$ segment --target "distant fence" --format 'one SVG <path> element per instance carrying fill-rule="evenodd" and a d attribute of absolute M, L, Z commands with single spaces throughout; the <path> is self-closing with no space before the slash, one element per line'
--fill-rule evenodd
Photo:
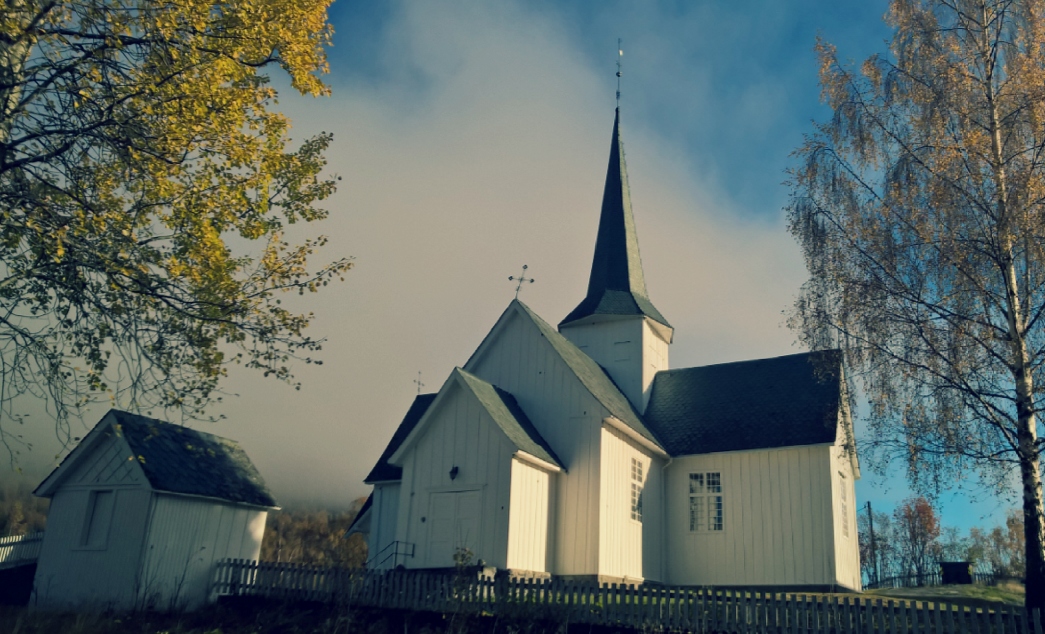
<path fill-rule="evenodd" d="M 43 539 L 43 532 L 38 532 L 25 535 L 0 537 L 0 568 L 6 568 L 35 562 L 38 557 Z"/>
<path fill-rule="evenodd" d="M 890 577 L 875 581 L 870 581 L 863 586 L 865 590 L 889 588 L 926 587 L 943 585 L 942 573 L 938 572 L 919 575 L 907 575 Z M 973 582 L 991 585 L 1002 579 L 998 575 L 988 572 L 975 572 L 970 574 Z"/>
<path fill-rule="evenodd" d="M 521 618 L 682 632 L 745 634 L 1043 634 L 1040 614 L 1036 609 L 1029 618 L 1022 608 L 998 605 L 994 610 L 921 602 L 815 595 L 769 593 L 673 586 L 604 584 L 558 579 L 524 579 L 416 571 L 371 571 L 323 568 L 243 560 L 225 560 L 218 564 L 213 592 L 218 596 L 248 596 L 324 602 L 337 605 Z"/>

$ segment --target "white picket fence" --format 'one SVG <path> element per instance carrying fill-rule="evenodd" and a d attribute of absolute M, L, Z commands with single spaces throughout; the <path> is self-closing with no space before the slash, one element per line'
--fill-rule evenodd
<path fill-rule="evenodd" d="M 43 539 L 43 531 L 25 535 L 0 537 L 0 568 L 7 568 L 35 562 L 38 557 Z"/>
<path fill-rule="evenodd" d="M 623 585 L 553 579 L 488 578 L 477 574 L 440 574 L 417 571 L 368 571 L 325 568 L 244 560 L 226 560 L 218 564 L 213 590 L 214 596 L 251 596 L 293 601 L 314 601 L 346 606 L 485 615 L 625 627 L 658 631 L 745 634 L 1043 634 L 1039 611 L 1028 614 L 1021 608 L 1003 605 L 987 610 L 946 604 L 832 595 L 813 595 L 654 585 Z"/>

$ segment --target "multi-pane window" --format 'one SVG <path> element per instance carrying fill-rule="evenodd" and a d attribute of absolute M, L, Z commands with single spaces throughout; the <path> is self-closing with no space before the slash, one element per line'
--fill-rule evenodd
<path fill-rule="evenodd" d="M 840 480 L 840 509 L 842 517 L 842 530 L 843 536 L 848 537 L 849 533 L 848 519 L 847 486 L 846 478 L 843 473 L 839 472 Z"/>
<path fill-rule="evenodd" d="M 642 522 L 642 497 L 644 478 L 644 474 L 643 463 L 639 460 L 632 457 L 631 462 L 631 519 Z"/>
<path fill-rule="evenodd" d="M 690 527 L 691 532 L 723 531 L 723 508 L 722 481 L 720 472 L 689 473 Z"/>

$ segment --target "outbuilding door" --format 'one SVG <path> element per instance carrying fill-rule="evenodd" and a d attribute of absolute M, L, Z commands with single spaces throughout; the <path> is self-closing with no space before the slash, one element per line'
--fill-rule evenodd
<path fill-rule="evenodd" d="M 450 567 L 455 565 L 454 553 L 468 553 L 473 564 L 478 558 L 477 548 L 480 541 L 481 519 L 481 490 L 460 491 L 433 493 L 430 497 L 429 528 L 427 549 L 427 567 Z"/>

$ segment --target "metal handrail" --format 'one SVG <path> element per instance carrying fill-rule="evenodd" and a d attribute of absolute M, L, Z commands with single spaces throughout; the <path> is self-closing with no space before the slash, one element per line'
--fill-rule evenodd
<path fill-rule="evenodd" d="M 407 558 L 413 558 L 415 553 L 415 544 L 406 542 L 396 541 L 392 541 L 366 562 L 367 568 L 376 568 L 380 567 L 387 562 L 390 558 L 393 559 L 391 568 L 394 568 L 400 564 L 399 557 Z"/>

